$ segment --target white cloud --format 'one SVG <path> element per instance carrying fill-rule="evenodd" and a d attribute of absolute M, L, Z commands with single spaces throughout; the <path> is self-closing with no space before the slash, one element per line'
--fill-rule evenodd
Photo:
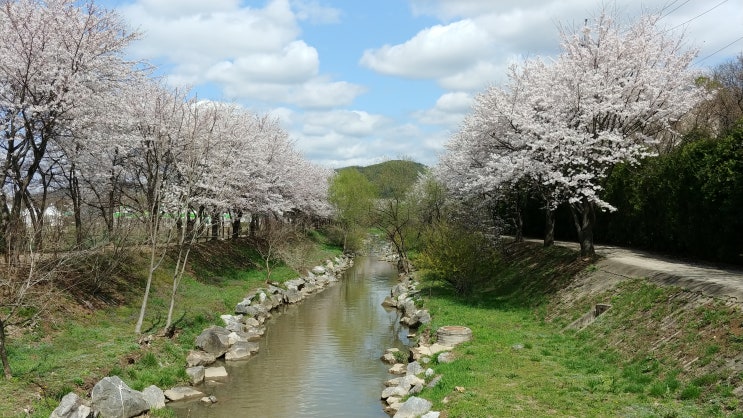
<path fill-rule="evenodd" d="M 299 35 L 299 29 L 287 1 L 275 0 L 262 9 L 255 9 L 244 7 L 218 11 L 213 11 L 208 2 L 193 3 L 191 7 L 183 8 L 178 15 L 164 14 L 149 8 L 141 2 L 122 7 L 122 14 L 144 32 L 144 38 L 133 46 L 132 53 L 144 59 L 164 57 L 174 63 L 200 60 L 211 61 L 258 52 L 280 51 Z M 181 6 L 170 6 L 175 10 Z"/>
<path fill-rule="evenodd" d="M 171 18 L 175 18 L 197 14 L 208 14 L 222 12 L 230 12 L 239 9 L 240 5 L 240 0 L 211 0 L 207 3 L 202 0 L 140 0 L 137 4 L 149 14 Z"/>
<path fill-rule="evenodd" d="M 335 168 L 352 165 L 368 165 L 392 158 L 407 156 L 425 164 L 433 164 L 436 152 L 442 148 L 438 141 L 430 142 L 431 134 L 423 131 L 416 125 L 394 120 L 384 115 L 370 113 L 358 110 L 338 110 L 295 113 L 279 108 L 275 113 L 285 115 L 280 117 L 291 138 L 295 140 L 298 146 L 309 159 L 325 166 Z"/>
<path fill-rule="evenodd" d="M 320 128 L 327 132 L 334 131 L 346 136 L 362 137 L 372 135 L 392 123 L 386 116 L 371 114 L 365 111 L 353 110 L 335 110 L 337 111 L 319 112 L 311 112 L 306 114 L 305 119 L 305 127 Z"/>
<path fill-rule="evenodd" d="M 290 89 L 287 96 L 284 100 L 285 102 L 295 104 L 301 107 L 310 108 L 328 108 L 351 105 L 356 97 L 366 92 L 366 88 L 356 84 L 341 81 L 337 82 L 330 81 L 322 77 L 318 77 L 308 82 L 301 84 L 294 89 Z"/>
<path fill-rule="evenodd" d="M 348 105 L 366 89 L 351 83 L 331 80 L 319 72 L 320 58 L 317 50 L 300 39 L 299 18 L 317 22 L 329 22 L 338 20 L 339 12 L 314 1 L 269 0 L 263 8 L 242 7 L 240 0 L 216 0 L 207 2 L 200 0 L 139 0 L 120 9 L 126 18 L 139 25 L 145 36 L 131 47 L 131 53 L 138 58 L 158 60 L 166 65 L 170 71 L 167 77 L 169 83 L 176 85 L 195 86 L 208 83 L 218 87 L 226 98 L 233 100 L 255 100 L 271 103 L 285 103 L 303 107 L 318 108 Z M 292 6 L 298 10 L 296 15 Z"/>
<path fill-rule="evenodd" d="M 437 125 L 447 127 L 454 130 L 464 117 L 470 110 L 473 98 L 469 93 L 463 92 L 451 92 L 443 95 L 438 99 L 435 106 L 431 109 L 415 112 L 414 117 L 421 123 L 431 125 Z"/>
<path fill-rule="evenodd" d="M 338 9 L 322 5 L 316 1 L 305 1 L 295 0 L 291 3 L 297 11 L 296 15 L 299 20 L 306 20 L 312 23 L 319 24 L 340 23 L 341 11 Z"/>
<path fill-rule="evenodd" d="M 361 59 L 361 64 L 380 73 L 415 78 L 436 78 L 449 75 L 467 68 L 483 56 L 487 56 L 492 46 L 491 40 L 487 33 L 471 20 L 462 20 L 448 25 L 437 25 L 421 31 L 405 43 L 396 45 L 386 45 L 378 49 L 365 51 Z"/>
<path fill-rule="evenodd" d="M 319 66 L 319 58 L 316 49 L 308 46 L 302 41 L 294 41 L 283 47 L 281 51 L 262 52 L 244 55 L 230 61 L 222 61 L 213 65 L 204 75 L 206 80 L 232 85 L 248 79 L 251 83 L 268 82 L 266 83 L 288 84 L 301 83 L 317 75 Z"/>
<path fill-rule="evenodd" d="M 503 1 L 481 0 L 409 0 L 414 14 L 435 16 L 445 22 L 422 30 L 406 41 L 365 51 L 361 59 L 361 64 L 381 74 L 417 79 L 433 79 L 443 88 L 452 91 L 476 91 L 504 79 L 508 63 L 519 57 L 549 56 L 557 53 L 559 46 L 558 25 L 568 28 L 581 26 L 585 18 L 591 18 L 600 13 L 602 5 L 592 0 L 507 0 Z M 665 8 L 667 15 L 662 22 L 670 28 L 681 25 L 687 30 L 686 38 L 689 44 L 701 47 L 700 59 L 740 37 L 740 26 L 735 24 L 719 24 L 720 15 L 730 22 L 743 21 L 743 8 L 733 2 L 724 3 L 712 13 L 706 14 L 713 6 L 700 2 Z M 629 0 L 604 5 L 609 13 L 615 13 L 623 19 L 633 20 L 638 14 L 661 9 L 669 4 L 667 0 L 649 0 L 641 5 Z M 734 49 L 741 50 L 741 42 L 726 49 L 728 57 Z"/>

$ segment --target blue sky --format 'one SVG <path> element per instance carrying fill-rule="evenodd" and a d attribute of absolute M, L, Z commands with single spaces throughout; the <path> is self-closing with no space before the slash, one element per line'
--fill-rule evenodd
<path fill-rule="evenodd" d="M 663 25 L 676 32 L 684 31 L 688 46 L 701 49 L 696 65 L 703 69 L 728 60 L 743 52 L 743 1 L 737 0 L 533 0 L 97 0 L 97 4 L 117 9 L 133 28 L 144 36 L 127 50 L 130 57 L 153 62 L 172 85 L 188 85 L 200 98 L 236 102 L 258 113 L 270 113 L 278 118 L 307 158 L 328 167 L 371 164 L 403 156 L 429 165 L 434 164 L 445 142 L 468 111 L 472 98 L 491 84 L 502 82 L 507 64 L 531 56 L 556 54 L 558 44 L 557 24 L 576 25 L 596 14 L 603 3 L 630 19 L 645 10 L 664 10 Z"/>

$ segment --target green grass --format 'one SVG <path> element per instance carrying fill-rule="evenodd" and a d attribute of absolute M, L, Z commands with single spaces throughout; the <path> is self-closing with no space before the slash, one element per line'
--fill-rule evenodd
<path fill-rule="evenodd" d="M 245 245 L 228 242 L 201 245 L 194 251 L 190 271 L 184 278 L 179 289 L 175 313 L 178 331 L 172 339 L 158 337 L 148 346 L 140 346 L 133 330 L 138 315 L 146 268 L 146 257 L 136 255 L 127 261 L 135 264 L 127 267 L 128 277 L 112 279 L 108 290 L 117 294 L 105 300 L 124 300 L 125 303 L 94 310 L 82 309 L 71 296 L 60 305 L 64 310 L 44 319 L 43 325 L 10 340 L 8 352 L 15 377 L 10 380 L 0 380 L 0 417 L 26 416 L 21 409 L 32 408 L 32 417 L 48 417 L 64 395 L 72 391 L 84 396 L 102 376 L 117 375 L 133 388 L 139 391 L 152 384 L 165 388 L 186 382 L 185 359 L 197 335 L 211 324 L 222 324 L 219 315 L 233 312 L 235 306 L 251 290 L 265 285 L 265 272 L 261 270 L 254 251 Z M 171 287 L 169 265 L 156 271 L 142 335 L 159 333 L 165 325 Z M 340 250 L 332 246 L 316 243 L 312 255 L 317 262 L 339 254 Z M 298 277 L 299 273 L 284 265 L 272 268 L 271 279 L 279 282 Z M 163 417 L 174 416 L 171 411 L 158 411 L 154 416 Z M 115 293 L 125 288 L 127 293 Z"/>
<path fill-rule="evenodd" d="M 462 325 L 473 329 L 474 340 L 456 347 L 457 360 L 449 364 L 435 364 L 434 369 L 444 377 L 437 387 L 425 390 L 421 396 L 434 401 L 434 409 L 446 411 L 449 417 L 488 417 L 507 416 L 654 417 L 743 416 L 743 410 L 731 390 L 740 383 L 742 377 L 718 365 L 741 351 L 738 333 L 719 331 L 743 323 L 740 311 L 712 301 L 701 305 L 689 303 L 689 295 L 679 289 L 655 287 L 642 280 L 630 280 L 611 292 L 562 306 L 553 291 L 569 281 L 575 269 L 587 267 L 574 256 L 565 255 L 560 249 L 544 251 L 533 248 L 526 262 L 523 257 L 501 262 L 500 271 L 505 277 L 498 277 L 491 291 L 477 292 L 466 299 L 438 283 L 430 283 L 422 294 L 426 295 L 425 304 L 433 316 L 432 330 L 444 325 Z M 613 307 L 583 331 L 566 331 L 563 327 L 587 311 L 593 304 L 608 301 Z M 700 358 L 688 366 L 688 358 Z M 678 331 L 676 338 L 664 338 Z M 703 365 L 705 358 L 715 359 Z M 464 387 L 463 393 L 454 387 Z"/>

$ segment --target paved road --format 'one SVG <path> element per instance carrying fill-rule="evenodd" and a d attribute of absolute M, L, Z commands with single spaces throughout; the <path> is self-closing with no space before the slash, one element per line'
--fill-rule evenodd
<path fill-rule="evenodd" d="M 652 281 L 664 285 L 672 285 L 677 286 L 712 297 L 743 305 L 743 268 L 723 268 L 707 264 L 682 261 L 668 258 L 658 255 L 636 250 L 610 246 L 596 245 L 596 253 L 605 257 L 596 264 L 599 270 L 610 275 L 626 278 L 646 277 Z M 566 246 L 575 249 L 579 248 L 577 243 L 565 242 L 556 242 L 556 245 Z"/>

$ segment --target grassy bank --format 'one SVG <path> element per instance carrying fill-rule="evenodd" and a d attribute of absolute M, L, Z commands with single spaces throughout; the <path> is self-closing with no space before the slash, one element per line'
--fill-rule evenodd
<path fill-rule="evenodd" d="M 172 338 L 156 337 L 149 343 L 140 343 L 134 332 L 146 275 L 147 255 L 142 253 L 126 253 L 126 261 L 92 294 L 80 290 L 61 293 L 60 298 L 41 315 L 37 325 L 31 329 L 17 330 L 11 336 L 9 355 L 14 377 L 10 380 L 0 380 L 0 417 L 32 416 L 48 417 L 64 395 L 72 390 L 84 396 L 102 376 L 117 375 L 133 388 L 140 390 L 152 384 L 165 388 L 187 381 L 184 369 L 186 353 L 193 347 L 195 337 L 207 326 L 221 323 L 219 315 L 233 312 L 235 306 L 249 290 L 265 285 L 266 275 L 260 257 L 244 241 L 224 241 L 201 244 L 193 251 L 189 271 L 181 283 L 176 310 L 177 331 Z M 165 323 L 170 295 L 172 266 L 166 265 L 157 270 L 144 327 L 143 335 L 160 333 Z M 314 240 L 306 255 L 308 261 L 320 261 L 339 254 L 339 250 Z M 298 272 L 283 264 L 271 269 L 271 280 L 279 282 L 299 276 Z M 158 411 L 155 416 L 170 416 L 170 411 Z"/>
<path fill-rule="evenodd" d="M 499 275 L 489 288 L 464 298 L 439 283 L 427 283 L 424 302 L 433 315 L 432 329 L 445 325 L 465 325 L 473 330 L 474 340 L 456 348 L 457 361 L 433 366 L 444 377 L 437 387 L 424 391 L 422 396 L 435 402 L 434 409 L 446 411 L 448 417 L 497 417 L 502 416 L 651 417 L 743 416 L 743 410 L 733 389 L 741 384 L 740 368 L 730 367 L 743 349 L 743 316 L 739 309 L 674 288 L 659 288 L 640 278 L 624 281 L 615 288 L 600 293 L 580 295 L 581 286 L 572 286 L 569 294 L 562 289 L 574 282 L 575 272 L 581 272 L 583 280 L 590 281 L 593 268 L 569 250 L 561 248 L 543 249 L 536 245 L 513 246 L 498 264 Z M 566 326 L 589 310 L 597 303 L 610 303 L 612 308 L 583 330 L 565 330 Z"/>

